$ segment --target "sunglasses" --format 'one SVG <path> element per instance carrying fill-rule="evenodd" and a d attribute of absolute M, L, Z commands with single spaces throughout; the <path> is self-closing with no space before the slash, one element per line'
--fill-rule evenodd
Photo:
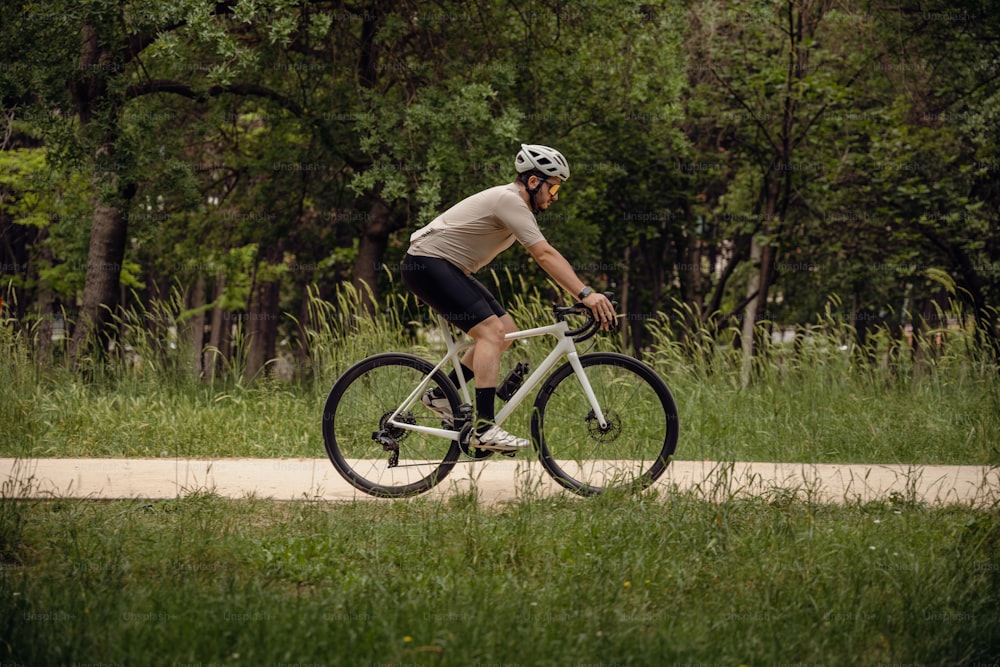
<path fill-rule="evenodd" d="M 546 180 L 547 181 L 542 181 L 549 186 L 549 190 L 550 196 L 555 196 L 558 192 L 561 186 L 561 183 L 556 183 L 554 184 Z"/>

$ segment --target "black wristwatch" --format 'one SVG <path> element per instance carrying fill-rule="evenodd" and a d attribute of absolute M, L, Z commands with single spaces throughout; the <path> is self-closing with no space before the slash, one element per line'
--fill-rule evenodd
<path fill-rule="evenodd" d="M 578 300 L 582 301 L 584 299 L 594 291 L 590 286 L 585 286 L 578 295 Z"/>

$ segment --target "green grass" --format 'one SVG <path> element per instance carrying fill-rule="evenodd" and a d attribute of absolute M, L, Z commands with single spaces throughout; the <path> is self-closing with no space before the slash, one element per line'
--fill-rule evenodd
<path fill-rule="evenodd" d="M 684 334 L 654 327 L 655 338 L 643 356 L 669 384 L 678 405 L 681 423 L 677 459 L 747 460 L 819 463 L 1000 464 L 1000 375 L 994 363 L 986 363 L 970 348 L 968 332 L 949 332 L 945 347 L 921 369 L 915 366 L 908 351 L 884 337 L 874 337 L 868 350 L 843 351 L 838 348 L 851 332 L 831 324 L 801 334 L 796 349 L 773 345 L 749 387 L 740 382 L 740 358 L 724 335 L 711 340 L 702 330 Z M 308 379 L 293 384 L 270 380 L 247 383 L 236 369 L 214 383 L 190 377 L 183 367 L 184 352 L 159 349 L 150 342 L 148 332 L 136 331 L 133 342 L 143 358 L 140 367 L 120 363 L 102 366 L 87 379 L 63 369 L 38 369 L 31 360 L 24 334 L 9 326 L 0 327 L 0 352 L 11 361 L 0 366 L 0 456 L 37 457 L 69 456 L 324 457 L 321 431 L 322 405 L 336 377 L 355 361 L 378 351 L 399 350 L 434 358 L 441 351 L 400 320 L 408 306 L 403 300 L 370 317 L 343 316 L 357 307 L 349 293 L 338 303 L 315 302 Z M 548 309 L 537 296 L 512 300 L 512 312 L 522 328 L 551 321 Z M 546 340 L 518 342 L 506 355 L 505 368 L 524 358 L 535 368 L 548 350 Z M 511 430 L 527 435 L 530 410 L 525 405 L 510 423 Z M 615 342 L 606 337 L 585 344 L 585 349 L 615 349 Z"/>
<path fill-rule="evenodd" d="M 678 458 L 725 460 L 746 460 L 827 463 L 865 463 L 961 464 L 1000 465 L 1000 404 L 997 381 L 989 378 L 961 381 L 939 378 L 928 379 L 915 386 L 877 386 L 848 376 L 828 383 L 821 377 L 784 377 L 744 389 L 717 380 L 704 382 L 688 377 L 666 375 L 677 401 L 683 428 Z"/>
<path fill-rule="evenodd" d="M 165 502 L 3 501 L 5 519 L 21 517 L 0 555 L 0 663 L 25 665 L 118 664 L 334 665 L 617 664 L 968 664 L 991 661 L 1000 642 L 1000 518 L 997 509 L 933 508 L 910 502 L 821 506 L 778 493 L 755 499 L 714 499 L 690 491 L 664 497 L 530 498 L 490 509 L 468 494 L 443 502 L 274 503 L 250 498 L 233 502 L 205 493 Z"/>
<path fill-rule="evenodd" d="M 848 382 L 824 385 L 792 380 L 739 390 L 724 379 L 705 381 L 664 373 L 677 402 L 682 423 L 677 459 L 943 464 L 997 464 L 1000 439 L 1000 409 L 995 381 L 984 379 L 955 384 L 930 382 L 918 388 L 879 388 Z M 210 388 L 165 386 L 155 381 L 134 383 L 129 386 L 93 386 L 74 381 L 42 380 L 36 384 L 0 386 L 0 456 L 39 457 L 67 456 L 322 457 L 321 412 L 327 392 L 314 388 L 265 384 L 214 391 Z M 527 418 L 517 426 L 527 435 Z"/>
<path fill-rule="evenodd" d="M 808 489 L 771 489 L 743 498 L 722 475 L 702 489 L 656 495 L 536 498 L 524 489 L 518 501 L 487 508 L 470 492 L 445 500 L 274 503 L 258 499 L 226 500 L 204 491 L 171 501 L 11 500 L 26 480 L 10 480 L 0 490 L 0 665 L 140 664 L 145 665 L 555 665 L 992 663 L 1000 640 L 1000 504 L 996 491 L 985 490 L 978 507 L 929 507 L 901 494 L 868 504 L 821 505 L 810 502 Z M 747 387 L 740 380 L 740 360 L 725 340 L 665 331 L 643 355 L 671 386 L 681 414 L 680 459 L 828 462 L 997 464 L 1000 438 L 1000 395 L 995 367 L 982 362 L 959 333 L 922 369 L 897 356 L 838 350 L 843 332 L 832 328 L 805 335 L 796 350 L 775 346 Z M 0 325 L 0 456 L 323 456 L 320 412 L 329 387 L 348 365 L 370 353 L 398 348 L 429 356 L 427 340 L 409 334 L 391 310 L 368 319 L 343 318 L 350 304 L 317 304 L 308 381 L 244 381 L 237 366 L 213 383 L 188 378 L 180 354 L 137 340 L 143 366 L 93 366 L 88 376 L 33 365 L 23 331 Z M 515 300 L 515 318 L 524 326 L 548 320 L 538 299 Z M 533 343 L 517 345 L 507 363 L 526 357 L 536 366 L 545 350 Z M 593 349 L 615 349 L 605 338 Z M 517 429 L 527 432 L 526 410 Z"/>

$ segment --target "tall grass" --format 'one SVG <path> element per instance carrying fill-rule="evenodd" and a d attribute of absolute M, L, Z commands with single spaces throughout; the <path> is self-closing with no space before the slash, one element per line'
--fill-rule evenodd
<path fill-rule="evenodd" d="M 410 349 L 414 346 L 413 323 L 405 319 L 406 314 L 419 309 L 413 297 L 394 293 L 387 294 L 376 308 L 367 311 L 364 304 L 375 299 L 370 290 L 364 295 L 351 285 L 344 285 L 337 292 L 332 301 L 323 301 L 311 289 L 308 296 L 310 320 L 308 349 L 311 375 L 324 390 L 330 387 L 341 372 L 354 363 L 372 354 L 389 351 Z"/>
<path fill-rule="evenodd" d="M 760 353 L 755 359 L 753 381 L 744 387 L 741 376 L 742 356 L 735 342 L 740 332 L 734 324 L 720 329 L 712 318 L 705 325 L 692 309 L 679 305 L 649 322 L 652 341 L 646 358 L 669 383 L 677 399 L 684 428 L 680 457 L 732 460 L 751 456 L 766 460 L 826 462 L 959 463 L 1000 464 L 1000 368 L 976 348 L 972 331 L 962 329 L 934 331 L 919 368 L 910 345 L 882 329 L 871 333 L 862 347 L 855 328 L 832 315 L 830 306 L 812 325 L 796 328 L 791 342 L 776 340 L 761 324 Z"/>
<path fill-rule="evenodd" d="M 740 382 L 741 356 L 733 341 L 735 326 L 721 330 L 680 306 L 645 321 L 651 337 L 641 356 L 665 378 L 678 403 L 682 427 L 677 458 L 690 459 L 838 462 L 1000 464 L 1000 387 L 996 365 L 977 352 L 971 333 L 963 330 L 939 332 L 918 371 L 911 350 L 886 331 L 875 331 L 861 348 L 854 329 L 827 311 L 810 326 L 797 329 L 793 340 L 784 344 L 762 335 L 763 352 L 755 362 L 755 380 L 747 387 Z M 433 335 L 437 322 L 411 297 L 394 295 L 383 298 L 372 313 L 365 309 L 365 295 L 345 286 L 328 302 L 311 295 L 308 322 L 296 323 L 308 331 L 307 370 L 296 383 L 267 378 L 249 382 L 241 373 L 238 352 L 229 370 L 210 381 L 195 376 L 189 362 L 196 351 L 185 349 L 183 336 L 172 345 L 163 332 L 184 316 L 177 298 L 126 314 L 119 322 L 121 348 L 130 352 L 93 360 L 86 378 L 63 368 L 39 368 L 31 358 L 31 333 L 9 321 L 0 326 L 0 426 L 1 456 L 323 456 L 319 416 L 328 388 L 347 367 L 369 354 L 390 350 L 407 351 L 434 359 L 444 350 Z M 551 323 L 551 304 L 537 293 L 521 290 L 503 299 L 521 328 Z M 518 341 L 505 356 L 504 371 L 521 359 L 536 367 L 549 349 L 549 340 Z M 617 335 L 604 335 L 586 342 L 580 351 L 622 348 Z M 527 434 L 529 409 L 514 417 L 512 427 Z M 516 279 L 506 275 L 504 284 L 516 284 Z"/>

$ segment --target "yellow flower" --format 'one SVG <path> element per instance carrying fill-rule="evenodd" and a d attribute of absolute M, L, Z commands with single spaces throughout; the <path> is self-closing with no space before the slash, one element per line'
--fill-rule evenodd
<path fill-rule="evenodd" d="M 629 581 L 625 581 L 624 583 L 624 587 L 627 588 L 628 588 L 631 586 L 631 582 Z"/>
<path fill-rule="evenodd" d="M 414 639 L 410 636 L 404 636 L 403 638 L 403 642 L 406 643 L 411 643 L 413 640 Z"/>

